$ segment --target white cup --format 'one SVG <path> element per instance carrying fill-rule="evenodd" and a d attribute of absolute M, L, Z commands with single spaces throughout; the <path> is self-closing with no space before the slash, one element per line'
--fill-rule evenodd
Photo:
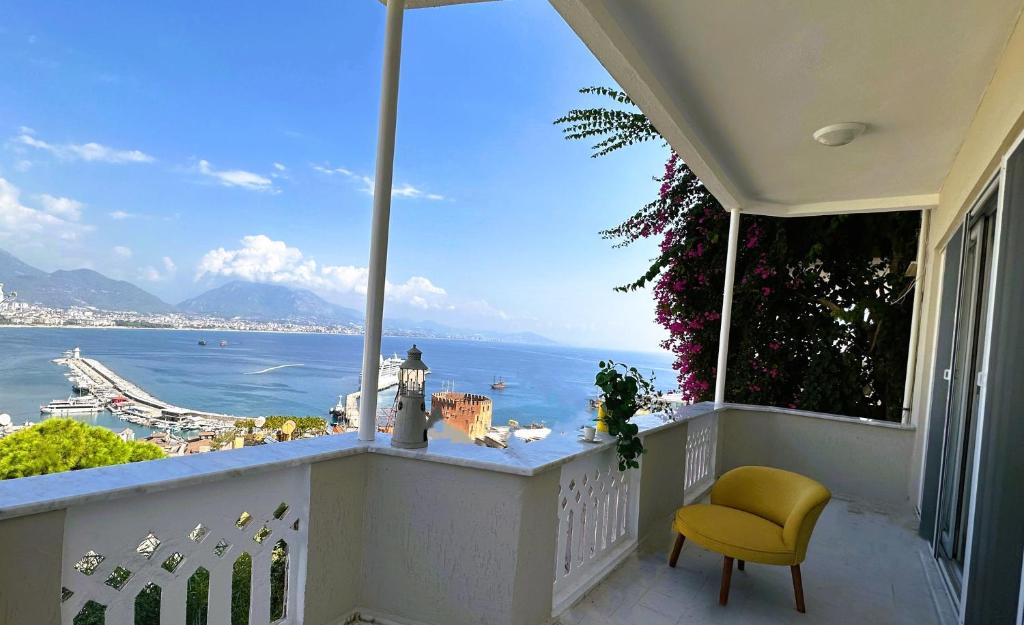
<path fill-rule="evenodd" d="M 593 441 L 595 437 L 596 432 L 596 428 L 593 426 L 584 426 L 582 436 L 584 441 Z"/>

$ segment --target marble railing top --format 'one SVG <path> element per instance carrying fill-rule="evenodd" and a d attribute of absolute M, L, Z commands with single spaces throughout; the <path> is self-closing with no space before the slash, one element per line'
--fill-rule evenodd
<path fill-rule="evenodd" d="M 0 519 L 16 517 L 124 496 L 141 495 L 266 471 L 308 464 L 364 453 L 381 454 L 526 476 L 542 473 L 579 457 L 605 449 L 613 443 L 611 439 L 597 443 L 582 443 L 575 428 L 570 431 L 554 432 L 544 440 L 526 443 L 512 437 L 507 449 L 499 449 L 445 440 L 431 440 L 429 447 L 421 450 L 408 450 L 391 447 L 389 435 L 379 434 L 373 442 L 359 441 L 355 432 L 232 450 L 0 481 Z M 633 418 L 644 434 L 675 426 L 716 409 L 711 403 L 681 407 L 672 415 L 642 415 Z"/>
<path fill-rule="evenodd" d="M 408 450 L 390 447 L 390 436 L 379 434 L 373 442 L 359 441 L 355 433 L 326 436 L 290 442 L 120 465 L 0 481 L 0 520 L 123 496 L 140 495 L 278 469 L 303 465 L 364 453 L 401 457 L 524 476 L 540 474 L 583 456 L 605 450 L 614 443 L 610 439 L 596 443 L 581 443 L 575 426 L 562 431 L 555 431 L 544 440 L 526 443 L 513 438 L 505 450 L 446 440 L 431 440 L 428 449 Z M 633 418 L 644 435 L 677 426 L 702 415 L 729 410 L 772 412 L 866 425 L 906 429 L 912 427 L 838 416 L 756 406 L 726 404 L 716 407 L 711 402 L 679 407 L 673 414 L 641 415 Z"/>

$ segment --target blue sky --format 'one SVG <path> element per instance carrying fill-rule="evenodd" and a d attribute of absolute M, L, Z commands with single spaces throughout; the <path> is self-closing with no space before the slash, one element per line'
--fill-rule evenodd
<path fill-rule="evenodd" d="M 376 0 L 345 0 L 340 2 L 156 3 L 93 4 L 38 1 L 6 2 L 0 31 L 0 246 L 45 269 L 88 267 L 134 283 L 174 303 L 232 278 L 308 287 L 327 299 L 361 309 L 367 259 L 382 45 L 384 9 Z M 653 244 L 613 250 L 596 232 L 619 222 L 654 195 L 667 148 L 652 144 L 600 159 L 589 159 L 587 145 L 564 142 L 551 120 L 588 100 L 575 92 L 580 86 L 615 83 L 546 1 L 506 0 L 493 3 L 411 11 L 406 15 L 386 315 L 433 320 L 465 328 L 537 332 L 569 344 L 655 350 L 662 332 L 654 325 L 649 293 L 617 294 L 610 289 L 642 273 L 656 250 Z"/>

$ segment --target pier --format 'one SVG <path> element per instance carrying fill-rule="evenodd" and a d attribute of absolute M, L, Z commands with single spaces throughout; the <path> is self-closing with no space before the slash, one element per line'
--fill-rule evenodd
<path fill-rule="evenodd" d="M 106 407 L 115 413 L 121 412 L 122 408 L 115 399 L 125 403 L 129 402 L 140 409 L 153 413 L 153 417 L 168 421 L 169 423 L 185 421 L 206 421 L 212 423 L 198 424 L 224 427 L 233 425 L 235 421 L 244 417 L 179 407 L 157 398 L 135 384 L 123 378 L 95 359 L 82 357 L 79 350 L 76 348 L 54 362 L 68 367 L 70 371 L 69 376 L 80 390 L 92 394 L 103 401 Z"/>

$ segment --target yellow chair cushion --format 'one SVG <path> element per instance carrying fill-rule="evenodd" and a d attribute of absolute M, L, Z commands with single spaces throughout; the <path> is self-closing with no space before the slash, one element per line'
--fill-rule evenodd
<path fill-rule="evenodd" d="M 734 469 L 721 476 L 710 491 L 710 503 L 685 506 L 677 511 L 674 523 L 675 530 L 692 541 L 726 556 L 763 564 L 794 565 L 804 561 L 812 530 L 832 495 L 824 486 L 812 479 L 795 473 L 770 467 L 749 466 Z"/>
<path fill-rule="evenodd" d="M 729 557 L 757 563 L 781 565 L 795 564 L 796 553 L 794 549 L 785 545 L 781 526 L 756 515 L 732 508 L 710 504 L 696 504 L 679 509 L 675 515 L 674 530 L 690 540 L 706 548 Z"/>

